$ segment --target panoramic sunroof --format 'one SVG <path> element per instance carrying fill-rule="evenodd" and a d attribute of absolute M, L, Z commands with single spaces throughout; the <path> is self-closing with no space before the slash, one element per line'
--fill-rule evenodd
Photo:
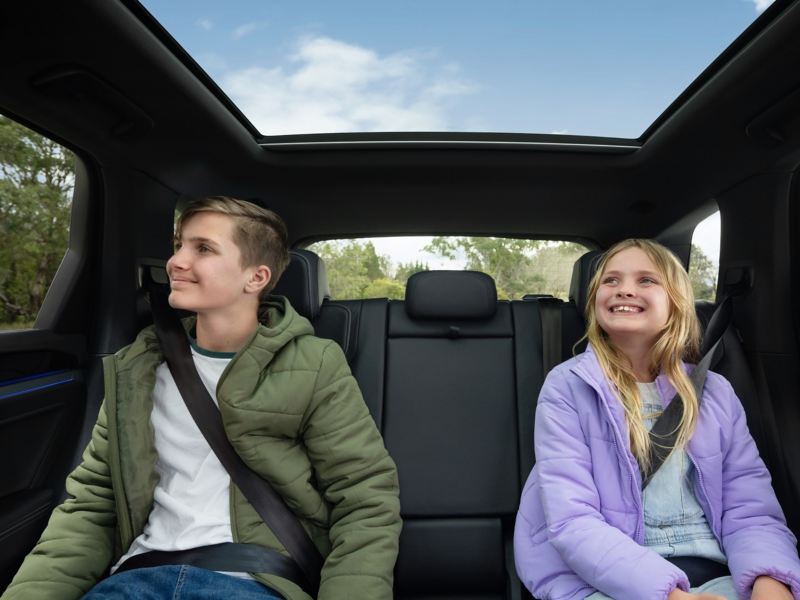
<path fill-rule="evenodd" d="M 359 132 L 478 132 L 559 134 L 638 138 L 668 106 L 773 0 L 672 0 L 668 2 L 625 0 L 563 2 L 559 0 L 510 0 L 502 2 L 452 0 L 388 2 L 361 0 L 291 2 L 145 0 L 141 2 L 232 100 L 263 135 Z"/>

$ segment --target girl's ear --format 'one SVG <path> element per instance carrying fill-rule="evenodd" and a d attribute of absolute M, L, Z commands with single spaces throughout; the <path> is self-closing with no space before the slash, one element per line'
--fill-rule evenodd
<path fill-rule="evenodd" d="M 269 267 L 265 265 L 260 265 L 255 268 L 245 286 L 245 291 L 251 293 L 260 293 L 271 280 L 271 271 Z"/>

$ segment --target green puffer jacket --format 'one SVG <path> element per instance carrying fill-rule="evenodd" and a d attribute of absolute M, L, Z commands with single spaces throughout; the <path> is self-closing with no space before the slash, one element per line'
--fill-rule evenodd
<path fill-rule="evenodd" d="M 397 473 L 338 344 L 314 337 L 311 325 L 282 298 L 274 296 L 269 303 L 269 327 L 261 325 L 243 349 L 236 354 L 220 378 L 217 389 L 219 406 L 228 436 L 245 463 L 274 486 L 301 521 L 326 559 L 318 599 L 391 599 L 393 570 L 401 525 Z M 67 492 L 73 497 L 56 508 L 43 535 L 0 600 L 77 600 L 101 578 L 145 528 L 158 479 L 154 469 L 156 454 L 150 417 L 156 369 L 163 360 L 153 327 L 143 330 L 132 344 L 104 361 L 106 396 L 83 460 L 67 480 Z M 230 485 L 230 506 L 233 540 L 286 551 L 235 486 Z M 293 583 L 271 574 L 255 574 L 256 578 L 291 600 L 308 600 L 309 596 Z"/>

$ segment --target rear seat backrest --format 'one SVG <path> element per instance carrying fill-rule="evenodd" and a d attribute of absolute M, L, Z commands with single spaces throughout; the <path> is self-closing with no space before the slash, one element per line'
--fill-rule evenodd
<path fill-rule="evenodd" d="M 396 588 L 399 598 L 448 597 L 505 598 L 507 583 L 505 553 L 508 526 L 517 508 L 519 493 L 513 322 L 509 303 L 498 303 L 493 279 L 482 273 L 457 271 L 415 273 L 408 281 L 405 302 L 390 302 L 387 347 L 384 434 L 387 447 L 398 466 L 401 485 L 401 505 L 405 521 L 397 570 Z"/>

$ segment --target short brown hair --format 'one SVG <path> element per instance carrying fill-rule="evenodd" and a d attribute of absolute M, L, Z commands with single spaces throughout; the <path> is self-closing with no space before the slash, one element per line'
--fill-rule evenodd
<path fill-rule="evenodd" d="M 180 239 L 183 225 L 197 214 L 209 212 L 230 216 L 234 222 L 233 241 L 240 250 L 242 267 L 246 268 L 263 264 L 271 269 L 271 279 L 262 292 L 263 297 L 274 288 L 289 262 L 288 231 L 284 221 L 274 212 L 247 201 L 227 196 L 208 196 L 191 201 L 181 213 L 176 224 L 176 239 Z"/>

